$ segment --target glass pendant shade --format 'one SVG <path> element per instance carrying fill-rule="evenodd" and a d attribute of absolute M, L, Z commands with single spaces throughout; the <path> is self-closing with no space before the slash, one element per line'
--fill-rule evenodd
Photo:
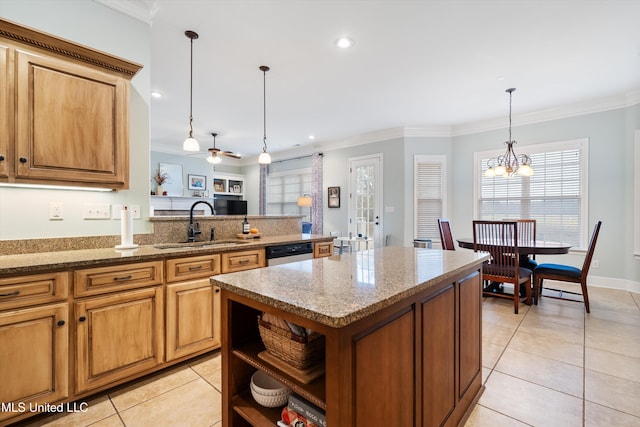
<path fill-rule="evenodd" d="M 183 143 L 183 150 L 186 151 L 192 152 L 196 152 L 200 150 L 200 148 L 199 144 L 197 140 L 191 136 L 189 136 Z"/>
<path fill-rule="evenodd" d="M 264 152 L 259 155 L 258 162 L 260 164 L 270 164 L 272 160 L 270 154 L 266 152 Z"/>
<path fill-rule="evenodd" d="M 221 159 L 219 156 L 215 155 L 212 153 L 208 158 L 207 156 L 207 161 L 212 164 L 216 164 L 221 163 Z"/>

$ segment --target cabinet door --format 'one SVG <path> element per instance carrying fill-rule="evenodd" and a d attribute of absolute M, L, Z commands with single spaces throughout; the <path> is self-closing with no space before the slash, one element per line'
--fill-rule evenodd
<path fill-rule="evenodd" d="M 353 338 L 353 362 L 354 376 L 353 387 L 355 421 L 353 425 L 362 426 L 410 426 L 415 424 L 415 388 L 407 385 L 415 384 L 415 370 L 414 311 L 405 311 L 382 322 L 373 329 Z"/>
<path fill-rule="evenodd" d="M 8 409 L 4 405 L 0 414 L 0 425 L 4 420 L 29 410 L 31 404 L 39 404 L 57 401 L 68 397 L 68 368 L 69 364 L 68 337 L 68 303 L 57 304 L 0 313 L 0 403 L 14 406 Z"/>
<path fill-rule="evenodd" d="M 112 188 L 128 188 L 129 161 L 128 142 L 129 127 L 128 118 L 128 99 L 129 83 L 126 79 L 82 65 L 64 61 L 60 59 L 15 49 L 16 74 L 16 87 L 16 178 L 54 181 L 83 184 L 97 184 Z"/>
<path fill-rule="evenodd" d="M 459 281 L 459 291 L 460 299 L 459 304 L 460 310 L 460 348 L 459 352 L 460 364 L 460 370 L 459 389 L 460 399 L 467 392 L 469 388 L 474 382 L 479 383 L 478 379 L 481 374 L 481 342 L 482 338 L 481 333 L 481 295 L 480 274 L 475 273 Z M 475 395 L 475 391 L 471 395 Z"/>
<path fill-rule="evenodd" d="M 167 285 L 167 311 L 166 315 L 167 333 L 167 344 L 166 357 L 168 361 L 207 349 L 220 348 L 220 288 L 211 285 L 208 279 L 202 279 L 193 281 L 177 283 Z"/>
<path fill-rule="evenodd" d="M 75 302 L 76 346 L 76 391 L 81 392 L 102 386 L 133 375 L 158 365 L 162 362 L 164 354 L 164 327 L 162 286 L 152 288 L 130 291 Z"/>
<path fill-rule="evenodd" d="M 454 408 L 457 402 L 455 390 L 455 288 L 452 284 L 442 291 L 422 303 L 422 359 L 422 409 L 423 425 L 428 426 L 442 425 Z"/>
<path fill-rule="evenodd" d="M 11 140 L 10 125 L 12 121 L 11 115 L 6 112 L 13 111 L 11 97 L 9 93 L 11 86 L 10 84 L 9 51 L 8 47 L 0 45 L 0 178 L 7 178 L 9 174 L 9 160 L 12 156 L 9 152 L 9 141 Z"/>

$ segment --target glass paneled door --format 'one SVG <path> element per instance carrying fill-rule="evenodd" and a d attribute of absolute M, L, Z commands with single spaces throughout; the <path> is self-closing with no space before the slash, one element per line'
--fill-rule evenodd
<path fill-rule="evenodd" d="M 382 196 L 382 154 L 368 156 L 349 159 L 350 172 L 349 203 L 349 231 L 354 237 L 360 235 L 374 239 L 373 245 L 368 247 L 383 247 Z"/>

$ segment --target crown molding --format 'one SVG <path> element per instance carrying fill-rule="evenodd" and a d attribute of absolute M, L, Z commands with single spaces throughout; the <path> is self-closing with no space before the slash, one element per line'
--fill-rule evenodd
<path fill-rule="evenodd" d="M 145 23 L 151 26 L 153 18 L 158 9 L 158 0 L 92 0 L 98 3 Z"/>
<path fill-rule="evenodd" d="M 625 94 L 614 95 L 583 102 L 573 103 L 523 114 L 513 115 L 514 126 L 519 126 L 561 119 L 617 109 L 622 108 L 626 108 L 640 103 L 640 90 L 636 90 Z M 505 117 L 453 126 L 451 136 L 458 136 L 484 132 L 498 129 L 502 129 L 506 127 Z"/>

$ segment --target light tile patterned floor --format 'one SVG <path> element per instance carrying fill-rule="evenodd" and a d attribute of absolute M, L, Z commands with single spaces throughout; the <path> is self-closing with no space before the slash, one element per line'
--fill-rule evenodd
<path fill-rule="evenodd" d="M 586 315 L 582 304 L 543 298 L 538 306 L 522 306 L 518 315 L 513 314 L 512 301 L 488 297 L 483 303 L 483 379 L 486 389 L 467 422 L 466 427 L 501 426 L 640 426 L 640 295 L 622 291 L 590 287 L 591 313 Z M 198 427 L 221 426 L 221 382 L 220 353 L 216 352 L 187 364 L 173 368 L 89 401 L 89 412 L 43 417 L 22 425 L 37 426 L 141 426 L 164 427 L 181 426 Z"/>

